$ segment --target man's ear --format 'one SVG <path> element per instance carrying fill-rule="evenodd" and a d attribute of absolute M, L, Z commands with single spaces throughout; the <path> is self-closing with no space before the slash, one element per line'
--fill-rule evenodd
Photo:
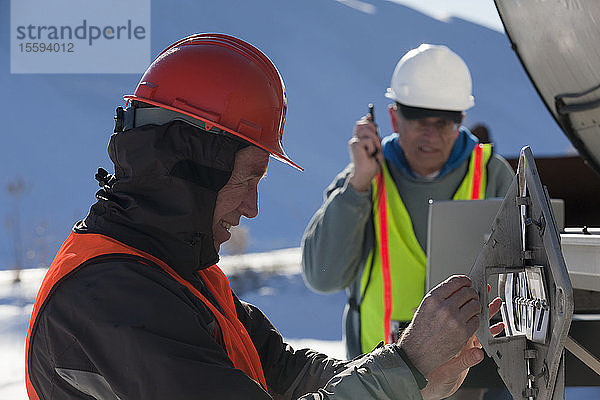
<path fill-rule="evenodd" d="M 390 116 L 391 122 L 392 127 L 394 132 L 398 133 L 399 131 L 399 122 L 398 117 L 395 110 L 394 111 L 394 107 L 392 104 L 388 105 L 388 111 Z"/>
<path fill-rule="evenodd" d="M 457 123 L 457 127 L 456 131 L 458 137 L 458 133 L 460 129 L 460 127 L 464 121 L 466 115 L 465 112 L 462 112 L 461 115 L 461 121 L 458 125 Z"/>

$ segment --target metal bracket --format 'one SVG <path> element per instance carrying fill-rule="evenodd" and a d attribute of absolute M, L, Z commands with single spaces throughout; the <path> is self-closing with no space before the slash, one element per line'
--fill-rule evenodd
<path fill-rule="evenodd" d="M 569 336 L 566 341 L 565 346 L 567 350 L 568 350 L 590 368 L 600 376 L 600 361 L 592 354 L 586 349 Z"/>
<path fill-rule="evenodd" d="M 560 240 L 547 193 L 541 184 L 530 147 L 524 147 L 521 152 L 518 171 L 494 220 L 491 234 L 478 256 L 469 274 L 479 295 L 483 311 L 477 336 L 487 354 L 497 363 L 499 373 L 514 399 L 548 400 L 564 398 L 564 385 L 562 381 L 563 353 L 573 313 L 573 296 L 571 284 L 561 250 Z M 498 276 L 498 295 L 503 299 L 502 314 L 505 326 L 504 336 L 495 338 L 490 335 L 487 285 Z"/>

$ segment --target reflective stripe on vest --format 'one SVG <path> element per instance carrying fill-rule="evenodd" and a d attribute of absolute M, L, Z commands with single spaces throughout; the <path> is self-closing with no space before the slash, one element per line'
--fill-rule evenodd
<path fill-rule="evenodd" d="M 396 186 L 384 162 L 382 171 L 373 182 L 373 209 L 376 246 L 371 251 L 366 261 L 361 280 L 361 289 L 360 316 L 361 326 L 360 331 L 361 347 L 363 352 L 371 351 L 381 340 L 390 343 L 396 339 L 396 333 L 392 321 L 410 321 L 424 295 L 426 275 L 426 256 L 416 238 L 408 212 L 402 201 Z M 484 199 L 487 180 L 487 165 L 492 153 L 492 146 L 488 144 L 478 144 L 472 152 L 467 173 L 453 197 L 454 200 Z"/>
<path fill-rule="evenodd" d="M 478 144 L 473 151 L 470 161 L 468 170 L 466 175 L 456 192 L 453 198 L 455 200 L 470 200 L 484 199 L 487 180 L 487 164 L 492 154 L 492 144 Z"/>
<path fill-rule="evenodd" d="M 85 262 L 98 256 L 126 254 L 140 257 L 150 263 L 155 264 L 188 289 L 210 309 L 221 329 L 225 349 L 235 368 L 243 371 L 266 390 L 267 388 L 261 363 L 256 349 L 250 337 L 242 323 L 238 319 L 229 281 L 217 265 L 198 271 L 204 283 L 214 296 L 223 310 L 223 314 L 190 283 L 180 276 L 164 262 L 153 256 L 119 242 L 109 237 L 97 234 L 83 234 L 71 233 L 60 248 L 43 281 L 34 304 L 26 340 L 26 357 L 25 372 L 27 393 L 30 399 L 40 400 L 29 376 L 30 350 L 31 340 L 35 334 L 37 317 L 48 299 L 54 286 L 65 276 L 79 267 L 85 267 Z"/>

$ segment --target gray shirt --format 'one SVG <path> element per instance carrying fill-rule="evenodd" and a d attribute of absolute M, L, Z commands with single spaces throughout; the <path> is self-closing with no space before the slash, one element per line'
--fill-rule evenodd
<path fill-rule="evenodd" d="M 325 191 L 323 204 L 313 216 L 304 233 L 302 241 L 302 264 L 304 277 L 309 286 L 318 291 L 329 292 L 346 289 L 349 297 L 357 303 L 363 267 L 374 244 L 374 236 L 371 209 L 371 192 L 356 192 L 348 183 L 348 178 L 354 167 L 350 164 L 338 175 Z M 423 250 L 427 248 L 427 224 L 429 200 L 446 200 L 451 199 L 467 173 L 469 158 L 458 167 L 442 177 L 431 180 L 415 178 L 388 162 L 387 165 L 411 219 L 416 237 Z M 495 153 L 490 159 L 487 166 L 487 181 L 485 198 L 503 197 L 511 184 L 514 174 L 510 166 L 505 159 Z M 357 310 L 346 307 L 344 315 L 344 336 L 348 358 L 361 354 L 360 343 L 360 318 Z"/>

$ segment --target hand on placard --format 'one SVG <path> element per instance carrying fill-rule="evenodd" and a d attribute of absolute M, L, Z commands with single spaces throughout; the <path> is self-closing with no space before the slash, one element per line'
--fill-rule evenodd
<path fill-rule="evenodd" d="M 441 283 L 425 295 L 411 322 L 405 331 L 400 341 L 401 346 L 413 363 L 423 375 L 428 376 L 432 371 L 458 354 L 479 326 L 479 315 L 481 311 L 478 294 L 472 287 L 472 281 L 465 275 L 455 275 Z"/>
<path fill-rule="evenodd" d="M 463 382 L 467 375 L 470 368 L 480 362 L 484 356 L 481 346 L 477 338 L 473 335 L 457 355 L 453 357 L 448 361 L 432 371 L 427 377 L 428 385 L 421 392 L 423 399 L 429 400 L 446 398 L 456 392 Z M 502 304 L 502 300 L 496 297 L 489 305 L 489 310 L 490 318 L 498 312 Z M 493 336 L 498 335 L 504 328 L 504 324 L 501 322 L 490 327 L 490 331 Z"/>

